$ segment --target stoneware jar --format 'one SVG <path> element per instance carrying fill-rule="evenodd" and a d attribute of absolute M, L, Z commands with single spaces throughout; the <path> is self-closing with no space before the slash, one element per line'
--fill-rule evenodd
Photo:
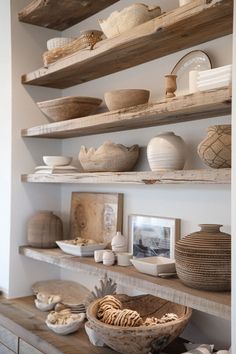
<path fill-rule="evenodd" d="M 207 136 L 198 146 L 197 152 L 199 156 L 205 164 L 213 168 L 231 168 L 231 125 L 229 124 L 227 125 L 216 125 L 208 127 L 208 132 Z"/>
<path fill-rule="evenodd" d="M 186 147 L 184 142 L 181 137 L 176 135 L 172 132 L 167 132 L 159 135 L 151 139 L 147 147 L 147 156 L 150 167 L 152 171 L 164 170 L 183 170 L 186 158 Z"/>
<path fill-rule="evenodd" d="M 176 264 L 176 268 L 177 274 L 181 281 L 186 285 L 193 288 L 211 291 L 225 291 L 230 290 L 231 282 L 231 239 L 230 235 L 222 232 L 219 230 L 222 225 L 208 224 L 199 225 L 202 229 L 185 237 L 177 242 L 175 250 Z"/>
<path fill-rule="evenodd" d="M 125 236 L 120 233 L 122 232 L 117 232 L 115 236 L 113 237 L 111 242 L 112 250 L 113 251 L 117 253 L 118 252 L 126 252 L 127 250 L 127 240 Z"/>
<path fill-rule="evenodd" d="M 28 222 L 27 231 L 27 236 L 28 244 L 33 247 L 44 248 L 52 248 L 57 247 L 55 241 L 63 240 L 63 225 L 61 219 L 50 211 L 39 211 L 30 218 Z"/>
<path fill-rule="evenodd" d="M 114 255 L 113 251 L 109 250 L 105 250 L 103 253 L 103 264 L 107 266 L 110 266 L 114 264 L 115 262 L 115 253 Z"/>

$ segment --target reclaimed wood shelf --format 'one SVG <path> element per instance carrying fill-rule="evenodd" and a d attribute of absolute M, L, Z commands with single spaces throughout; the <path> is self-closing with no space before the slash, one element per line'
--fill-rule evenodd
<path fill-rule="evenodd" d="M 22 137 L 57 138 L 68 138 L 126 130 L 169 124 L 192 121 L 193 120 L 226 115 L 231 114 L 231 87 L 226 87 L 190 94 L 169 99 L 164 99 L 151 104 L 141 105 L 116 111 L 107 112 L 90 116 L 79 118 L 37 126 L 26 129 L 22 129 L 21 133 Z"/>
<path fill-rule="evenodd" d="M 31 2 L 18 13 L 19 21 L 39 26 L 53 29 L 62 31 L 78 23 L 100 11 L 113 4 L 119 0 L 95 0 L 97 1 L 89 0 L 59 0 L 34 0 Z"/>
<path fill-rule="evenodd" d="M 185 6 L 179 7 L 156 18 L 132 29 L 114 38 L 101 41 L 96 44 L 94 50 L 82 50 L 58 61 L 52 64 L 47 68 L 43 67 L 37 70 L 22 76 L 22 83 L 57 88 L 65 88 L 91 80 L 132 67 L 145 62 L 162 57 L 180 50 L 232 33 L 233 7 L 233 0 L 194 0 Z"/>
<path fill-rule="evenodd" d="M 221 293 L 202 291 L 189 288 L 182 284 L 179 279 L 174 278 L 170 279 L 163 279 L 143 274 L 137 271 L 133 266 L 125 267 L 115 266 L 107 267 L 100 263 L 95 263 L 94 259 L 90 257 L 78 257 L 66 254 L 59 249 L 39 249 L 26 246 L 21 246 L 19 249 L 20 254 L 38 261 L 49 263 L 67 269 L 74 271 L 82 271 L 98 277 L 102 277 L 106 274 L 119 284 L 125 286 L 142 291 L 144 293 L 148 293 L 176 303 L 188 306 L 194 309 L 226 319 L 230 319 L 230 314 L 231 310 L 230 303 L 230 292 L 225 292 Z"/>
<path fill-rule="evenodd" d="M 82 184 L 92 184 L 90 183 L 99 184 L 142 184 L 146 185 L 165 184 L 231 184 L 231 169 L 202 169 L 200 170 L 183 170 L 175 171 L 157 172 L 153 171 L 115 172 L 80 173 L 62 174 L 42 174 L 40 173 L 24 174 L 20 177 L 22 182 L 39 183 L 59 183 Z"/>

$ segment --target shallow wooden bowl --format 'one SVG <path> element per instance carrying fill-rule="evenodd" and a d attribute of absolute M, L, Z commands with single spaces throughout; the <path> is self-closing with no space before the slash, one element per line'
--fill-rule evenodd
<path fill-rule="evenodd" d="M 150 91 L 141 89 L 123 89 L 121 90 L 117 90 L 106 92 L 104 95 L 104 99 L 107 106 L 110 111 L 115 110 L 117 110 L 134 106 L 147 103 L 149 99 L 150 93 Z"/>
<path fill-rule="evenodd" d="M 191 309 L 151 295 L 143 295 L 134 297 L 130 297 L 126 295 L 117 295 L 123 305 L 123 308 L 126 308 L 138 311 L 143 319 L 150 317 L 154 317 L 161 318 L 166 313 L 174 313 L 178 315 L 179 319 L 171 322 L 151 326 L 127 327 L 108 325 L 97 319 L 97 312 L 99 299 L 90 304 L 87 310 L 87 317 L 90 322 L 91 327 L 99 338 L 107 345 L 119 353 L 128 354 L 146 354 L 155 350 L 156 352 L 160 351 L 178 336 L 183 331 L 189 320 L 192 312 Z"/>
<path fill-rule="evenodd" d="M 69 96 L 67 97 L 59 98 L 42 102 L 38 102 L 37 104 L 39 108 L 46 116 L 50 121 L 61 121 L 71 119 L 78 118 L 89 115 L 95 112 L 99 105 L 101 104 L 102 100 L 98 98 L 90 97 L 74 96 Z"/>

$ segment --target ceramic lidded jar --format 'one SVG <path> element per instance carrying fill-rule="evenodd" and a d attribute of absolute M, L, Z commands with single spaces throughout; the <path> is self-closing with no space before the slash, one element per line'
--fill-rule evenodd
<path fill-rule="evenodd" d="M 125 236 L 120 233 L 122 232 L 117 232 L 115 236 L 113 237 L 111 242 L 112 250 L 112 251 L 117 252 L 127 252 L 127 240 Z"/>
<path fill-rule="evenodd" d="M 202 224 L 200 231 L 192 233 L 184 238 L 178 241 L 175 248 L 176 267 L 177 275 L 184 284 L 190 287 L 203 290 L 214 291 L 225 291 L 230 290 L 231 284 L 231 239 L 230 235 L 222 232 L 219 230 L 222 225 L 208 224 Z"/>
<path fill-rule="evenodd" d="M 53 248 L 57 246 L 55 242 L 63 239 L 63 225 L 61 219 L 50 211 L 40 211 L 35 214 L 28 220 L 27 231 L 27 236 L 28 244 L 33 247 L 42 248 Z"/>
<path fill-rule="evenodd" d="M 151 139 L 147 147 L 147 156 L 150 167 L 152 171 L 164 170 L 183 170 L 186 158 L 186 147 L 185 143 L 181 137 L 176 135 L 172 132 L 167 132 L 159 135 Z"/>
<path fill-rule="evenodd" d="M 198 146 L 197 150 L 199 156 L 204 163 L 209 166 L 213 168 L 231 168 L 231 125 L 229 124 L 227 125 L 216 125 L 208 127 L 208 132 L 207 136 Z"/>

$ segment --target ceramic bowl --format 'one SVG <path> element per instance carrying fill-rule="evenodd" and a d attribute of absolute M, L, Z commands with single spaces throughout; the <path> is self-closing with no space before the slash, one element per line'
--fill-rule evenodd
<path fill-rule="evenodd" d="M 78 318 L 80 319 L 76 320 L 69 324 L 63 325 L 58 325 L 50 323 L 47 319 L 46 321 L 46 324 L 48 327 L 49 328 L 56 333 L 61 335 L 65 335 L 76 332 L 82 325 L 85 318 L 85 313 L 81 313 L 77 315 L 80 317 Z"/>
<path fill-rule="evenodd" d="M 54 37 L 56 38 L 52 38 L 47 41 L 47 48 L 49 51 L 54 49 L 62 47 L 66 45 L 74 40 L 74 38 L 58 37 Z"/>
<path fill-rule="evenodd" d="M 176 271 L 175 265 L 175 261 L 171 259 L 164 257 L 158 256 L 154 256 L 156 257 L 150 257 L 131 259 L 130 261 L 139 272 L 151 275 L 157 276 L 162 273 L 175 273 Z"/>
<path fill-rule="evenodd" d="M 107 106 L 110 111 L 117 110 L 134 106 L 147 103 L 149 99 L 150 93 L 150 91 L 141 89 L 120 89 L 122 90 L 117 90 L 106 92 L 104 95 L 105 102 Z"/>
<path fill-rule="evenodd" d="M 98 98 L 91 97 L 75 96 L 69 96 L 67 97 L 59 98 L 42 102 L 38 102 L 37 104 L 39 108 L 47 118 L 51 121 L 61 121 L 71 119 L 78 118 L 89 115 L 95 112 L 96 110 L 102 102 L 102 100 Z"/>
<path fill-rule="evenodd" d="M 43 156 L 43 160 L 45 164 L 45 165 L 50 166 L 65 166 L 70 164 L 72 160 L 72 157 L 64 156 Z"/>

